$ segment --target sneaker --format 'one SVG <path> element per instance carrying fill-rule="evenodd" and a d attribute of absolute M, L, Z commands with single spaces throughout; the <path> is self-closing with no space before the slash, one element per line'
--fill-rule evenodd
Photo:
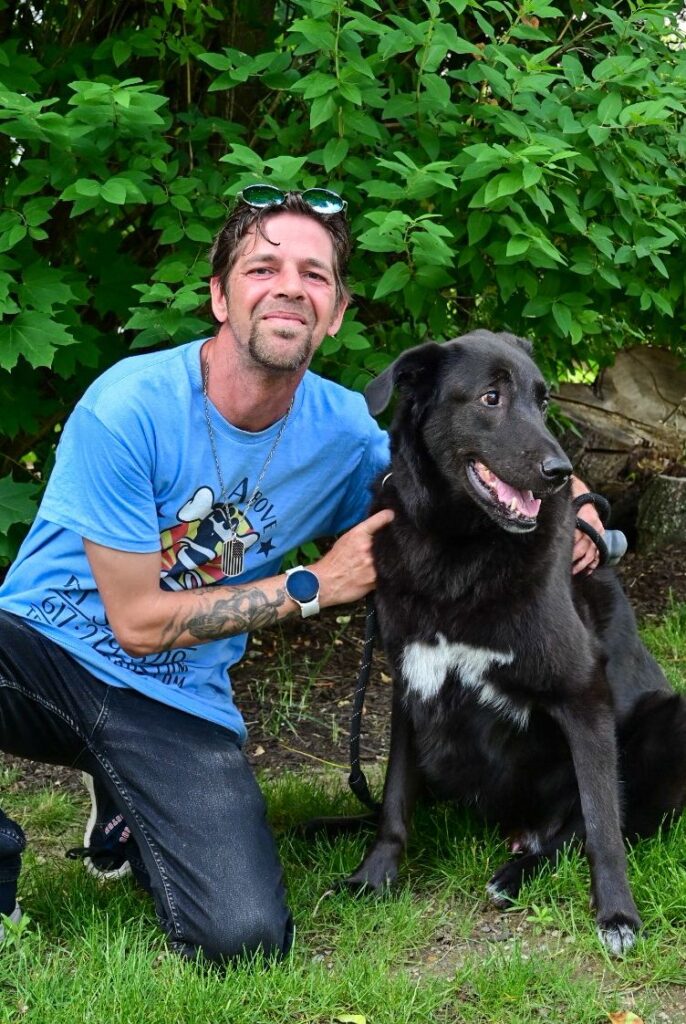
<path fill-rule="evenodd" d="M 14 924 L 18 923 L 22 916 L 21 908 L 17 902 L 13 911 L 8 915 L 1 915 Z M 5 928 L 1 918 L 0 919 L 0 943 L 2 943 L 5 937 Z"/>
<path fill-rule="evenodd" d="M 25 836 L 20 826 L 0 811 L 0 942 L 4 940 L 5 932 L 1 918 L 5 917 L 16 924 L 21 917 L 21 910 L 16 900 L 17 886 L 21 865 L 21 855 L 26 845 Z"/>
<path fill-rule="evenodd" d="M 66 856 L 71 859 L 82 858 L 88 872 L 103 881 L 119 879 L 132 872 L 128 857 L 130 846 L 133 842 L 129 828 L 122 814 L 115 808 L 106 792 L 100 785 L 96 786 L 95 779 L 84 772 L 82 777 L 91 799 L 91 809 L 84 833 L 84 847 L 67 850 Z"/>

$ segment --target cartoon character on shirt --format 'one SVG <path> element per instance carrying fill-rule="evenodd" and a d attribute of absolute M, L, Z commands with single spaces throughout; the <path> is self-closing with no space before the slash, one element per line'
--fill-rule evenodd
<path fill-rule="evenodd" d="M 225 578 L 221 565 L 221 554 L 224 543 L 236 535 L 243 543 L 246 550 L 259 540 L 260 534 L 234 504 L 216 502 L 212 488 L 203 485 L 176 513 L 180 524 L 161 533 L 162 556 L 161 588 L 171 590 L 193 589 L 220 581 Z"/>

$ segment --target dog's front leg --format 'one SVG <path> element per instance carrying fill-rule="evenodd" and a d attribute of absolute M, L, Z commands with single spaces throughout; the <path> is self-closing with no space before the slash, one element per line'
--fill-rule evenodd
<path fill-rule="evenodd" d="M 585 694 L 552 710 L 565 733 L 573 758 L 585 827 L 585 848 L 591 871 L 592 891 L 599 936 L 611 954 L 620 955 L 632 946 L 641 923 L 628 883 L 626 857 L 620 822 L 618 773 L 614 718 L 611 707 L 605 701 L 598 707 L 596 690 L 591 699 Z"/>
<path fill-rule="evenodd" d="M 400 858 L 406 845 L 410 822 L 416 799 L 419 781 L 413 738 L 413 728 L 395 686 L 393 698 L 390 752 L 377 834 L 374 842 L 360 866 L 344 883 L 349 889 L 379 891 L 396 880 Z"/>

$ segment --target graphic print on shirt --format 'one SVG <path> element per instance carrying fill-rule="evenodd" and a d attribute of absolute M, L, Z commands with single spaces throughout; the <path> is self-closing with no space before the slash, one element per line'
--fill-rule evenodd
<path fill-rule="evenodd" d="M 177 512 L 178 525 L 161 532 L 161 588 L 169 590 L 189 590 L 213 584 L 226 578 L 221 566 L 221 555 L 224 543 L 235 535 L 244 543 L 246 552 L 261 539 L 261 532 L 276 525 L 273 506 L 263 494 L 257 492 L 248 518 L 231 499 L 237 502 L 245 502 L 248 490 L 247 478 L 240 482 L 225 502 L 218 502 L 210 486 L 201 486 Z M 271 540 L 260 544 L 260 552 L 267 558 L 273 546 Z M 259 523 L 259 530 L 252 523 Z"/>
<path fill-rule="evenodd" d="M 70 575 L 60 587 L 51 587 L 40 602 L 31 602 L 27 616 L 29 620 L 46 624 L 62 631 L 80 643 L 86 643 L 99 658 L 105 658 L 115 670 L 124 669 L 137 675 L 153 679 L 157 682 L 182 688 L 188 672 L 187 653 L 182 647 L 139 657 L 132 657 L 119 645 L 98 598 L 92 589 L 85 589 L 78 577 Z"/>
<path fill-rule="evenodd" d="M 224 578 L 221 566 L 221 553 L 224 543 L 235 534 L 244 544 L 247 551 L 259 538 L 259 533 L 233 503 L 218 503 L 211 488 L 203 485 L 176 513 L 180 524 L 161 533 L 161 588 L 171 590 L 189 590 L 212 584 Z"/>

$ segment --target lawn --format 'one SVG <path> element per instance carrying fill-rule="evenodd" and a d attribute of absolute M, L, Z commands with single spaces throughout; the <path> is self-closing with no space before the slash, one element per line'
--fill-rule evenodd
<path fill-rule="evenodd" d="M 355 899 L 333 887 L 360 860 L 366 840 L 364 835 L 306 844 L 292 827 L 313 814 L 338 813 L 355 805 L 343 788 L 343 775 L 329 770 L 285 773 L 262 779 L 280 843 L 297 930 L 295 948 L 285 964 L 245 962 L 222 973 L 183 962 L 167 951 L 155 925 L 151 902 L 127 881 L 101 886 L 76 863 L 63 859 L 64 849 L 80 843 L 86 804 L 78 795 L 49 788 L 28 791 L 13 785 L 13 769 L 4 769 L 4 809 L 23 823 L 31 840 L 19 889 L 25 916 L 18 926 L 9 926 L 0 958 L 0 1024 L 178 1024 L 195 1021 L 204 1024 L 330 1024 L 402 1024 L 406 1022 L 480 1022 L 587 1024 L 613 1019 L 626 1024 L 630 1011 L 646 1022 L 686 1023 L 686 821 L 629 851 L 630 878 L 646 931 L 625 960 L 610 960 L 599 944 L 588 905 L 588 869 L 582 856 L 573 851 L 527 886 L 519 902 L 505 914 L 490 907 L 484 896 L 485 881 L 506 854 L 505 847 L 471 816 L 444 806 L 420 809 L 399 886 L 383 898 Z M 676 687 L 686 691 L 686 605 L 674 606 L 664 620 L 643 632 Z"/>

